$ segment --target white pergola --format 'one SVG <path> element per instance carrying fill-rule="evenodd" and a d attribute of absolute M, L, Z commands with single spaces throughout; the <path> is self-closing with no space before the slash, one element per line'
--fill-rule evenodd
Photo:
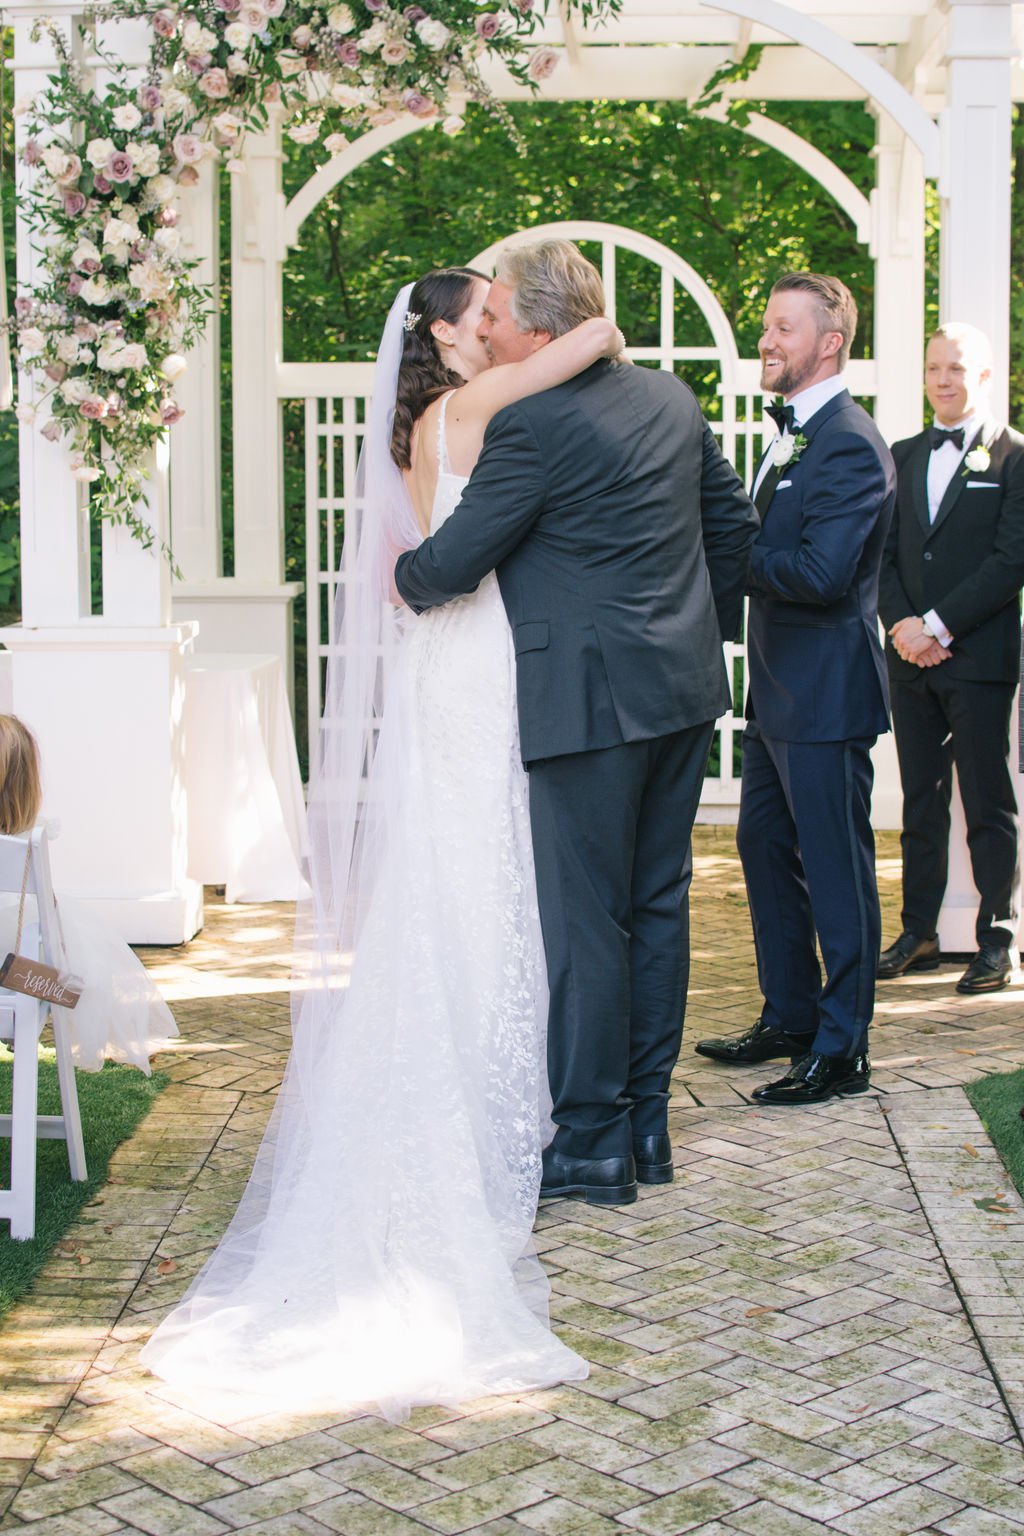
<path fill-rule="evenodd" d="M 158 532 L 169 536 L 185 581 L 173 584 L 166 565 L 117 530 L 103 529 L 103 614 L 90 614 L 87 511 L 62 449 L 23 426 L 21 455 L 23 623 L 2 636 L 11 657 L 13 708 L 35 728 L 44 754 L 48 806 L 64 826 L 54 853 L 57 885 L 94 901 L 134 942 L 178 942 L 194 933 L 201 916 L 201 890 L 187 875 L 183 661 L 190 648 L 277 653 L 291 667 L 292 608 L 301 588 L 284 580 L 281 401 L 305 399 L 310 433 L 323 432 L 317 401 L 339 404 L 337 434 L 355 422 L 354 401 L 368 393 L 364 366 L 306 364 L 282 359 L 281 269 L 304 221 L 333 184 L 422 123 L 410 118 L 368 133 L 316 173 L 289 203 L 281 191 L 281 124 L 247 140 L 245 175 L 231 178 L 235 567 L 229 578 L 221 570 L 219 325 L 214 319 L 176 390 L 188 413 L 154 463 L 148 514 Z M 541 99 L 696 99 L 714 70 L 757 44 L 766 45 L 756 72 L 734 92 L 770 104 L 741 130 L 788 157 L 844 210 L 875 263 L 875 321 L 872 362 L 860 364 L 859 392 L 875 396 L 877 420 L 889 440 L 920 428 L 924 308 L 925 184 L 934 180 L 941 202 L 940 315 L 976 323 L 991 336 L 996 356 L 994 406 L 1003 417 L 1008 407 L 1011 105 L 1024 98 L 1024 0 L 870 0 L 860 12 L 847 0 L 626 0 L 619 19 L 587 30 L 554 7 L 538 39 L 564 54 Z M 868 199 L 817 148 L 771 119 L 771 101 L 795 99 L 864 101 L 877 118 L 875 187 Z M 17 93 L 41 89 L 52 61 L 47 45 L 29 39 L 33 16 L 73 17 L 85 7 L 12 0 Z M 217 181 L 210 172 L 182 203 L 184 243 L 216 283 Z M 899 801 L 894 755 L 883 748 L 878 766 L 877 820 L 895 825 Z M 142 63 L 149 49 L 140 23 L 109 24 L 122 57 Z M 761 425 L 748 411 L 722 432 L 728 451 L 748 453 Z M 24 227 L 18 235 L 18 283 L 30 289 L 40 256 Z M 731 399 L 756 399 L 753 360 L 738 359 Z M 506 101 L 530 95 L 501 68 L 491 69 L 487 83 Z M 332 576 L 313 562 L 314 618 Z M 670 335 L 660 356 L 665 367 L 681 352 Z M 83 60 L 102 82 L 102 61 Z"/>

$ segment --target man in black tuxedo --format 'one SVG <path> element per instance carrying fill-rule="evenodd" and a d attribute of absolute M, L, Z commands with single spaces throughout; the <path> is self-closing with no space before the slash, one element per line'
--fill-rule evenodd
<path fill-rule="evenodd" d="M 1021 586 L 1024 582 L 1024 437 L 993 421 L 987 404 L 992 352 L 986 337 L 972 326 L 949 323 L 932 335 L 926 351 L 925 388 L 936 419 L 930 429 L 893 445 L 899 484 L 896 512 L 881 573 L 880 610 L 886 629 L 894 724 L 903 789 L 903 932 L 881 956 L 878 973 L 882 980 L 936 967 L 940 959 L 936 930 L 947 878 L 952 768 L 955 763 L 965 816 L 973 876 L 980 898 L 976 924 L 977 952 L 957 985 L 959 993 L 986 993 L 1007 985 L 1019 919 L 1018 807 L 1008 763 L 1010 710 L 1018 676 Z"/>
<path fill-rule="evenodd" d="M 881 930 L 869 809 L 873 777 L 870 750 L 878 734 L 888 729 L 888 690 L 877 621 L 878 571 L 896 490 L 893 460 L 871 417 L 851 399 L 842 375 L 856 326 L 856 306 L 847 288 L 834 277 L 795 272 L 779 280 L 768 299 L 761 338 L 762 386 L 785 399 L 770 410 L 780 429 L 755 478 L 754 500 L 764 522 L 752 553 L 747 640 L 749 691 L 737 838 L 751 909 L 763 1009 L 756 1026 L 738 1039 L 699 1041 L 697 1052 L 727 1062 L 756 1062 L 788 1054 L 791 1070 L 753 1093 L 760 1103 L 801 1106 L 869 1087 L 868 1031 Z M 823 988 L 815 937 L 819 939 L 828 977 Z"/>
<path fill-rule="evenodd" d="M 730 704 L 721 640 L 738 632 L 757 516 L 734 471 L 723 457 L 690 390 L 670 374 L 603 359 L 574 380 L 501 410 L 487 428 L 482 453 L 460 505 L 437 532 L 397 562 L 396 587 L 417 613 L 470 591 L 495 567 L 515 641 L 521 751 L 527 768 L 540 911 L 550 988 L 548 1060 L 556 1134 L 544 1157 L 541 1196 L 581 1195 L 593 1203 L 614 1204 L 636 1199 L 636 1182 L 661 1183 L 673 1178 L 667 1116 L 670 1078 L 680 1045 L 687 978 L 691 830 L 716 719 Z M 605 307 L 599 275 L 574 246 L 561 240 L 506 251 L 489 293 L 479 333 L 498 363 L 515 361 Z"/>

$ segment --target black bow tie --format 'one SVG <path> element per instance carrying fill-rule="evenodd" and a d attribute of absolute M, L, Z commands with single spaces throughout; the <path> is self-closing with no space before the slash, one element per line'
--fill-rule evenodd
<path fill-rule="evenodd" d="M 945 429 L 935 426 L 928 428 L 929 443 L 931 450 L 939 449 L 945 442 L 952 442 L 958 450 L 963 450 L 965 435 L 964 428 Z"/>
<path fill-rule="evenodd" d="M 792 433 L 795 423 L 795 414 L 794 407 L 790 404 L 783 404 L 781 396 L 776 398 L 773 404 L 765 407 L 765 412 L 775 423 L 781 433 L 788 431 Z"/>

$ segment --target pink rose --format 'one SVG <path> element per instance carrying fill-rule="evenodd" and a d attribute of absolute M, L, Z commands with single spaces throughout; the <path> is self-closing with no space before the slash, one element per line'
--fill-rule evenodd
<path fill-rule="evenodd" d="M 350 40 L 337 45 L 335 51 L 340 62 L 347 67 L 354 67 L 360 62 L 360 53 L 357 43 Z"/>
<path fill-rule="evenodd" d="M 21 295 L 16 298 L 15 303 L 15 312 L 18 317 L 22 319 L 32 313 L 33 305 L 32 300 L 25 296 Z"/>
<path fill-rule="evenodd" d="M 238 11 L 241 7 L 241 0 L 214 0 L 215 6 L 221 11 L 227 14 L 232 14 Z"/>
<path fill-rule="evenodd" d="M 68 279 L 66 286 L 66 290 L 69 297 L 77 297 L 81 290 L 84 279 L 82 275 L 76 272 L 71 274 Z"/>
<path fill-rule="evenodd" d="M 281 87 L 278 81 L 273 81 L 268 83 L 263 92 L 264 101 L 268 103 L 279 103 L 281 100 Z"/>
<path fill-rule="evenodd" d="M 94 191 L 102 195 L 108 194 L 114 189 L 112 184 L 104 175 L 97 174 L 94 178 Z"/>
<path fill-rule="evenodd" d="M 134 168 L 132 158 L 124 151 L 116 151 L 108 157 L 104 169 L 104 173 L 111 183 L 123 183 L 130 180 Z"/>
<path fill-rule="evenodd" d="M 554 49 L 547 47 L 537 48 L 532 54 L 528 66 L 528 75 L 533 81 L 538 82 L 549 78 L 559 63 L 559 55 Z"/>
<path fill-rule="evenodd" d="M 105 403 L 100 397 L 92 396 L 83 401 L 79 406 L 80 414 L 88 420 L 101 420 L 106 413 Z"/>
<path fill-rule="evenodd" d="M 416 116 L 426 118 L 435 115 L 437 111 L 435 103 L 421 92 L 414 90 L 407 90 L 402 97 L 402 104 L 405 110 Z"/>
<path fill-rule="evenodd" d="M 140 91 L 138 96 L 139 104 L 145 112 L 156 112 L 162 104 L 162 94 L 157 86 L 151 84 L 143 87 Z"/>
<path fill-rule="evenodd" d="M 38 141 L 34 139 L 29 139 L 24 144 L 21 152 L 23 163 L 29 166 L 35 166 L 42 162 L 41 150 Z"/>
<path fill-rule="evenodd" d="M 152 25 L 157 34 L 166 38 L 170 37 L 174 34 L 177 23 L 177 15 L 171 10 L 159 10 L 152 16 Z"/>
<path fill-rule="evenodd" d="M 516 7 L 522 14 L 527 14 L 531 12 L 533 8 L 534 0 L 512 0 Z"/>
<path fill-rule="evenodd" d="M 51 418 L 41 430 L 41 434 L 48 442 L 56 442 L 62 436 L 62 429 L 59 422 Z"/>
<path fill-rule="evenodd" d="M 79 190 L 64 192 L 62 202 L 64 214 L 69 217 L 78 217 L 83 213 L 86 207 L 86 198 Z"/>
<path fill-rule="evenodd" d="M 91 275 L 97 273 L 101 270 L 101 262 L 94 258 L 85 258 L 79 264 L 80 271 Z"/>
<path fill-rule="evenodd" d="M 172 147 L 175 158 L 184 165 L 192 165 L 198 163 L 203 157 L 203 147 L 201 139 L 197 135 L 190 133 L 178 133 L 172 141 Z"/>
<path fill-rule="evenodd" d="M 160 409 L 160 416 L 162 424 L 166 426 L 173 425 L 182 418 L 185 412 L 174 400 L 168 399 L 161 402 Z"/>
<path fill-rule="evenodd" d="M 494 37 L 500 29 L 500 17 L 494 12 L 485 12 L 476 18 L 474 25 L 477 33 L 480 38 L 486 41 Z"/>
<path fill-rule="evenodd" d="M 80 341 L 91 342 L 96 340 L 99 334 L 99 329 L 93 322 L 80 319 L 75 322 L 73 332 L 76 339 Z"/>
<path fill-rule="evenodd" d="M 291 41 L 294 47 L 300 51 L 304 51 L 308 49 L 313 40 L 313 34 L 311 28 L 307 25 L 300 25 L 294 29 L 291 35 Z"/>
<path fill-rule="evenodd" d="M 199 174 L 193 165 L 185 164 L 181 169 L 177 177 L 178 185 L 185 187 L 190 187 L 196 185 L 199 180 Z"/>
<path fill-rule="evenodd" d="M 212 54 L 207 53 L 200 55 L 189 55 L 186 61 L 188 69 L 197 79 L 209 68 L 212 63 Z"/>
<path fill-rule="evenodd" d="M 417 5 L 412 5 L 405 8 L 403 13 L 406 19 L 413 25 L 417 22 L 426 18 L 427 12 Z"/>
<path fill-rule="evenodd" d="M 68 369 L 66 365 L 62 363 L 50 363 L 44 370 L 46 376 L 55 383 L 61 383 L 67 375 Z"/>
<path fill-rule="evenodd" d="M 212 68 L 201 76 L 198 82 L 199 90 L 210 99 L 220 99 L 227 96 L 230 92 L 230 83 L 226 72 L 220 68 Z"/>

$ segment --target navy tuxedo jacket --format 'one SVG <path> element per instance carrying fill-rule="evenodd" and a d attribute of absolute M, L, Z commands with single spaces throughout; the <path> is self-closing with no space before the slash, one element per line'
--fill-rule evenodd
<path fill-rule="evenodd" d="M 790 742 L 822 742 L 870 738 L 888 730 L 888 684 L 877 619 L 879 568 L 896 492 L 896 474 L 891 454 L 870 416 L 844 391 L 825 404 L 800 430 L 808 443 L 801 455 L 783 470 L 752 551 L 747 645 L 749 688 L 747 713 L 767 736 Z"/>
<path fill-rule="evenodd" d="M 899 477 L 896 513 L 885 550 L 880 583 L 880 613 L 887 630 L 902 618 L 935 610 L 953 637 L 951 659 L 942 663 L 942 674 L 967 681 L 1014 682 L 1018 678 L 1020 638 L 1020 590 L 1024 582 L 1024 436 L 987 421 L 969 446 L 986 446 L 991 459 L 986 469 L 971 471 L 964 464 L 955 471 L 932 525 L 929 520 L 926 483 L 930 449 L 927 430 L 892 446 Z M 888 641 L 886 651 L 892 678 L 906 680 L 919 674 L 919 668 L 902 660 Z"/>
<path fill-rule="evenodd" d="M 739 479 L 722 455 L 691 391 L 668 373 L 602 360 L 575 379 L 502 410 L 488 426 L 480 459 L 457 509 L 434 535 L 397 561 L 397 590 L 416 613 L 471 591 L 495 567 L 515 642 L 521 750 L 525 762 L 662 736 L 714 719 L 731 706 L 721 641 L 739 632 L 749 553 L 759 522 Z"/>

